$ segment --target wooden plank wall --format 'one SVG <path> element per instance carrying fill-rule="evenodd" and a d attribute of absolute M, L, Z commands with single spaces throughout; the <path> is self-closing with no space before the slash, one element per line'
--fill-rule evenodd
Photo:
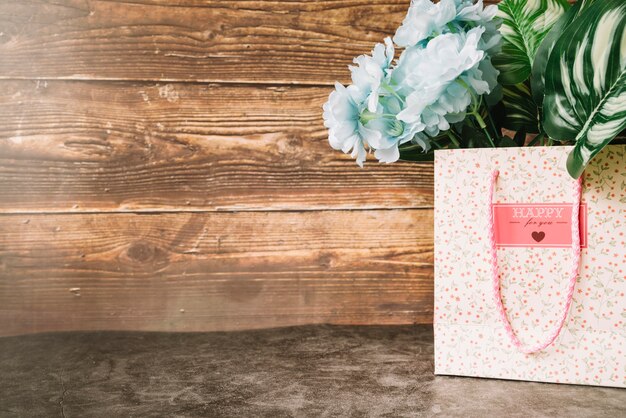
<path fill-rule="evenodd" d="M 0 335 L 69 330 L 228 330 L 314 323 L 369 324 L 430 323 L 432 315 L 432 164 L 403 163 L 357 167 L 350 158 L 329 149 L 320 110 L 335 80 L 348 82 L 347 64 L 395 30 L 406 12 L 409 0 L 315 0 L 269 1 L 205 0 L 0 0 Z"/>

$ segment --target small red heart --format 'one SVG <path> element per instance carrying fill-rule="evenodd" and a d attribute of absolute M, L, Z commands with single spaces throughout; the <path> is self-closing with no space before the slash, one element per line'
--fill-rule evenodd
<path fill-rule="evenodd" d="M 541 242 L 545 237 L 545 232 L 541 231 L 542 232 L 532 232 L 532 238 L 537 242 Z"/>

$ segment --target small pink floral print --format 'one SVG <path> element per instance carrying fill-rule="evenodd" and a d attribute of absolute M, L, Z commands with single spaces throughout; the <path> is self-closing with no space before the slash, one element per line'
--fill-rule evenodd
<path fill-rule="evenodd" d="M 556 341 L 542 352 L 529 355 L 519 352 L 509 340 L 493 301 L 493 290 L 488 253 L 487 222 L 489 175 L 496 166 L 501 173 L 493 203 L 566 203 L 572 201 L 572 180 L 564 169 L 569 147 L 448 150 L 436 152 L 435 165 L 436 178 L 435 193 L 435 373 L 551 382 L 626 387 L 626 357 L 622 350 L 626 345 L 626 247 L 624 243 L 626 204 L 626 145 L 606 147 L 585 171 L 582 201 L 587 207 L 587 247 L 582 249 L 581 262 L 573 299 L 564 328 Z M 565 303 L 571 256 L 570 248 L 530 247 L 502 247 L 497 250 L 503 304 L 516 335 L 526 344 L 534 344 L 545 339 L 556 323 Z"/>

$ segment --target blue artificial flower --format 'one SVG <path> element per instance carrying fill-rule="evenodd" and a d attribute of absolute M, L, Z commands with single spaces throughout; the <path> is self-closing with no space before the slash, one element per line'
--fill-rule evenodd
<path fill-rule="evenodd" d="M 411 140 L 417 132 L 417 124 L 407 124 L 397 119 L 396 115 L 401 111 L 403 101 L 399 98 L 390 93 L 381 95 L 378 99 L 377 106 L 374 112 L 369 110 L 367 104 L 367 93 L 354 84 L 346 87 L 336 82 L 335 89 L 330 95 L 328 100 L 323 107 L 323 116 L 325 125 L 329 130 L 329 143 L 335 149 L 348 153 L 355 159 L 358 165 L 362 167 L 366 159 L 367 149 L 373 150 L 376 158 L 381 162 L 389 163 L 399 160 L 399 145 Z M 421 146 L 427 147 L 426 143 L 422 141 Z"/>
<path fill-rule="evenodd" d="M 484 31 L 484 27 L 477 27 L 466 33 L 449 33 L 437 36 L 428 42 L 425 47 L 419 46 L 407 48 L 400 57 L 397 68 L 392 72 L 392 78 L 406 97 L 406 104 L 397 117 L 405 123 L 421 125 L 426 134 L 434 136 L 450 128 L 450 124 L 461 121 L 465 118 L 467 109 L 471 104 L 478 105 L 477 98 L 490 92 L 496 86 L 497 72 L 483 50 L 478 47 Z"/>
<path fill-rule="evenodd" d="M 410 141 L 422 147 L 425 152 L 430 149 L 430 139 L 449 129 L 452 124 L 463 121 L 469 111 L 475 115 L 484 95 L 490 104 L 498 101 L 497 71 L 491 63 L 491 56 L 501 45 L 495 6 L 484 7 L 481 0 L 476 3 L 470 0 L 441 0 L 437 5 L 428 0 L 413 0 L 406 17 L 394 38 L 395 43 L 406 48 L 393 66 L 394 48 L 392 41 L 388 37 L 383 44 L 377 44 L 370 55 L 362 55 L 354 59 L 354 66 L 350 66 L 352 82 L 347 88 L 337 82 L 324 107 L 324 122 L 329 131 L 329 141 L 332 147 L 352 155 L 362 167 L 369 149 L 380 162 L 393 162 L 399 159 L 399 146 Z"/>
<path fill-rule="evenodd" d="M 401 25 L 397 30 L 393 40 L 399 47 L 409 47 L 413 46 L 435 34 L 441 33 L 447 24 L 453 21 L 457 14 L 455 0 L 442 0 L 438 3 L 434 4 L 429 0 L 413 0 L 410 6 L 406 16 Z"/>
<path fill-rule="evenodd" d="M 402 24 L 398 29 L 393 40 L 400 47 L 412 47 L 434 36 L 451 32 L 456 33 L 480 26 L 485 27 L 481 48 L 492 55 L 496 53 L 500 44 L 501 36 L 498 31 L 499 22 L 495 17 L 498 11 L 496 4 L 484 7 L 483 0 L 479 0 L 475 3 L 471 0 L 442 0 L 435 5 L 429 0 L 413 0 Z"/>
<path fill-rule="evenodd" d="M 493 20 L 497 13 L 498 9 L 496 5 L 491 5 L 484 8 L 483 0 L 479 0 L 475 3 L 471 0 L 456 0 L 456 21 L 472 22 L 482 26 L 487 22 Z"/>
<path fill-rule="evenodd" d="M 457 15 L 454 21 L 462 25 L 465 24 L 484 27 L 485 29 L 481 39 L 480 48 L 492 56 L 500 51 L 502 36 L 498 30 L 500 26 L 501 22 L 496 16 L 498 9 L 497 5 L 490 5 L 486 7 L 483 6 L 483 0 L 479 0 L 475 3 L 471 0 L 457 0 Z"/>
<path fill-rule="evenodd" d="M 323 111 L 324 124 L 329 130 L 329 142 L 332 148 L 343 151 L 345 153 L 351 152 L 352 157 L 356 159 L 358 165 L 362 167 L 366 157 L 366 152 L 363 141 L 363 135 L 361 134 L 360 113 L 366 97 L 365 93 L 357 87 L 353 85 L 346 87 L 339 83 L 335 83 L 335 89 L 330 95 L 328 100 L 323 106 Z"/>
<path fill-rule="evenodd" d="M 366 130 L 366 140 L 369 146 L 375 150 L 374 156 L 381 162 L 389 163 L 397 161 L 400 155 L 398 146 L 411 140 L 419 130 L 418 124 L 407 124 L 397 118 L 397 114 L 401 111 L 404 101 L 400 96 L 393 94 L 385 94 L 380 97 L 379 104 L 375 112 L 366 112 L 362 113 L 361 120 Z"/>
<path fill-rule="evenodd" d="M 352 157 L 356 159 L 358 165 L 362 166 L 366 158 L 366 147 L 372 147 L 370 143 L 377 144 L 381 141 L 380 134 L 366 127 L 367 122 L 373 120 L 372 114 L 379 109 L 379 91 L 384 81 L 388 76 L 394 53 L 394 48 L 391 39 L 387 38 L 384 45 L 379 43 L 374 48 L 371 55 L 362 55 L 354 59 L 355 66 L 349 66 L 351 71 L 353 84 L 346 88 L 339 83 L 335 83 L 335 91 L 330 94 L 329 99 L 323 106 L 325 126 L 329 129 L 329 142 L 334 149 L 341 150 L 345 153 L 351 152 Z"/>
<path fill-rule="evenodd" d="M 381 84 L 388 75 L 391 64 L 395 53 L 393 44 L 390 38 L 385 38 L 384 45 L 379 43 L 375 45 L 371 56 L 367 55 L 362 55 L 354 59 L 354 63 L 358 66 L 348 66 L 351 72 L 353 84 L 357 86 L 363 91 L 367 92 L 367 107 L 370 112 L 374 112 L 377 107 L 380 88 Z"/>
<path fill-rule="evenodd" d="M 395 117 L 402 109 L 404 101 L 389 84 L 394 53 L 394 48 L 390 38 L 386 38 L 385 45 L 377 44 L 370 55 L 361 55 L 354 60 L 355 66 L 350 66 L 353 84 L 347 87 L 337 83 L 327 102 L 323 105 L 325 126 L 329 129 L 329 141 L 332 147 L 352 155 L 361 167 L 366 159 L 367 149 L 373 150 L 376 158 L 383 162 L 395 162 L 399 157 L 398 145 L 411 140 L 416 131 L 414 126 L 408 127 Z"/>

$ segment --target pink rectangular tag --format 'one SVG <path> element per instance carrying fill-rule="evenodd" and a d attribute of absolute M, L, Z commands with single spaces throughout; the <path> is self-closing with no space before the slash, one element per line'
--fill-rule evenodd
<path fill-rule="evenodd" d="M 493 209 L 495 229 L 495 237 L 496 245 L 504 247 L 570 247 L 572 242 L 571 229 L 572 204 L 538 204 L 509 203 L 505 204 L 494 204 Z M 580 207 L 579 223 L 581 248 L 587 248 L 587 205 L 583 203 Z"/>

